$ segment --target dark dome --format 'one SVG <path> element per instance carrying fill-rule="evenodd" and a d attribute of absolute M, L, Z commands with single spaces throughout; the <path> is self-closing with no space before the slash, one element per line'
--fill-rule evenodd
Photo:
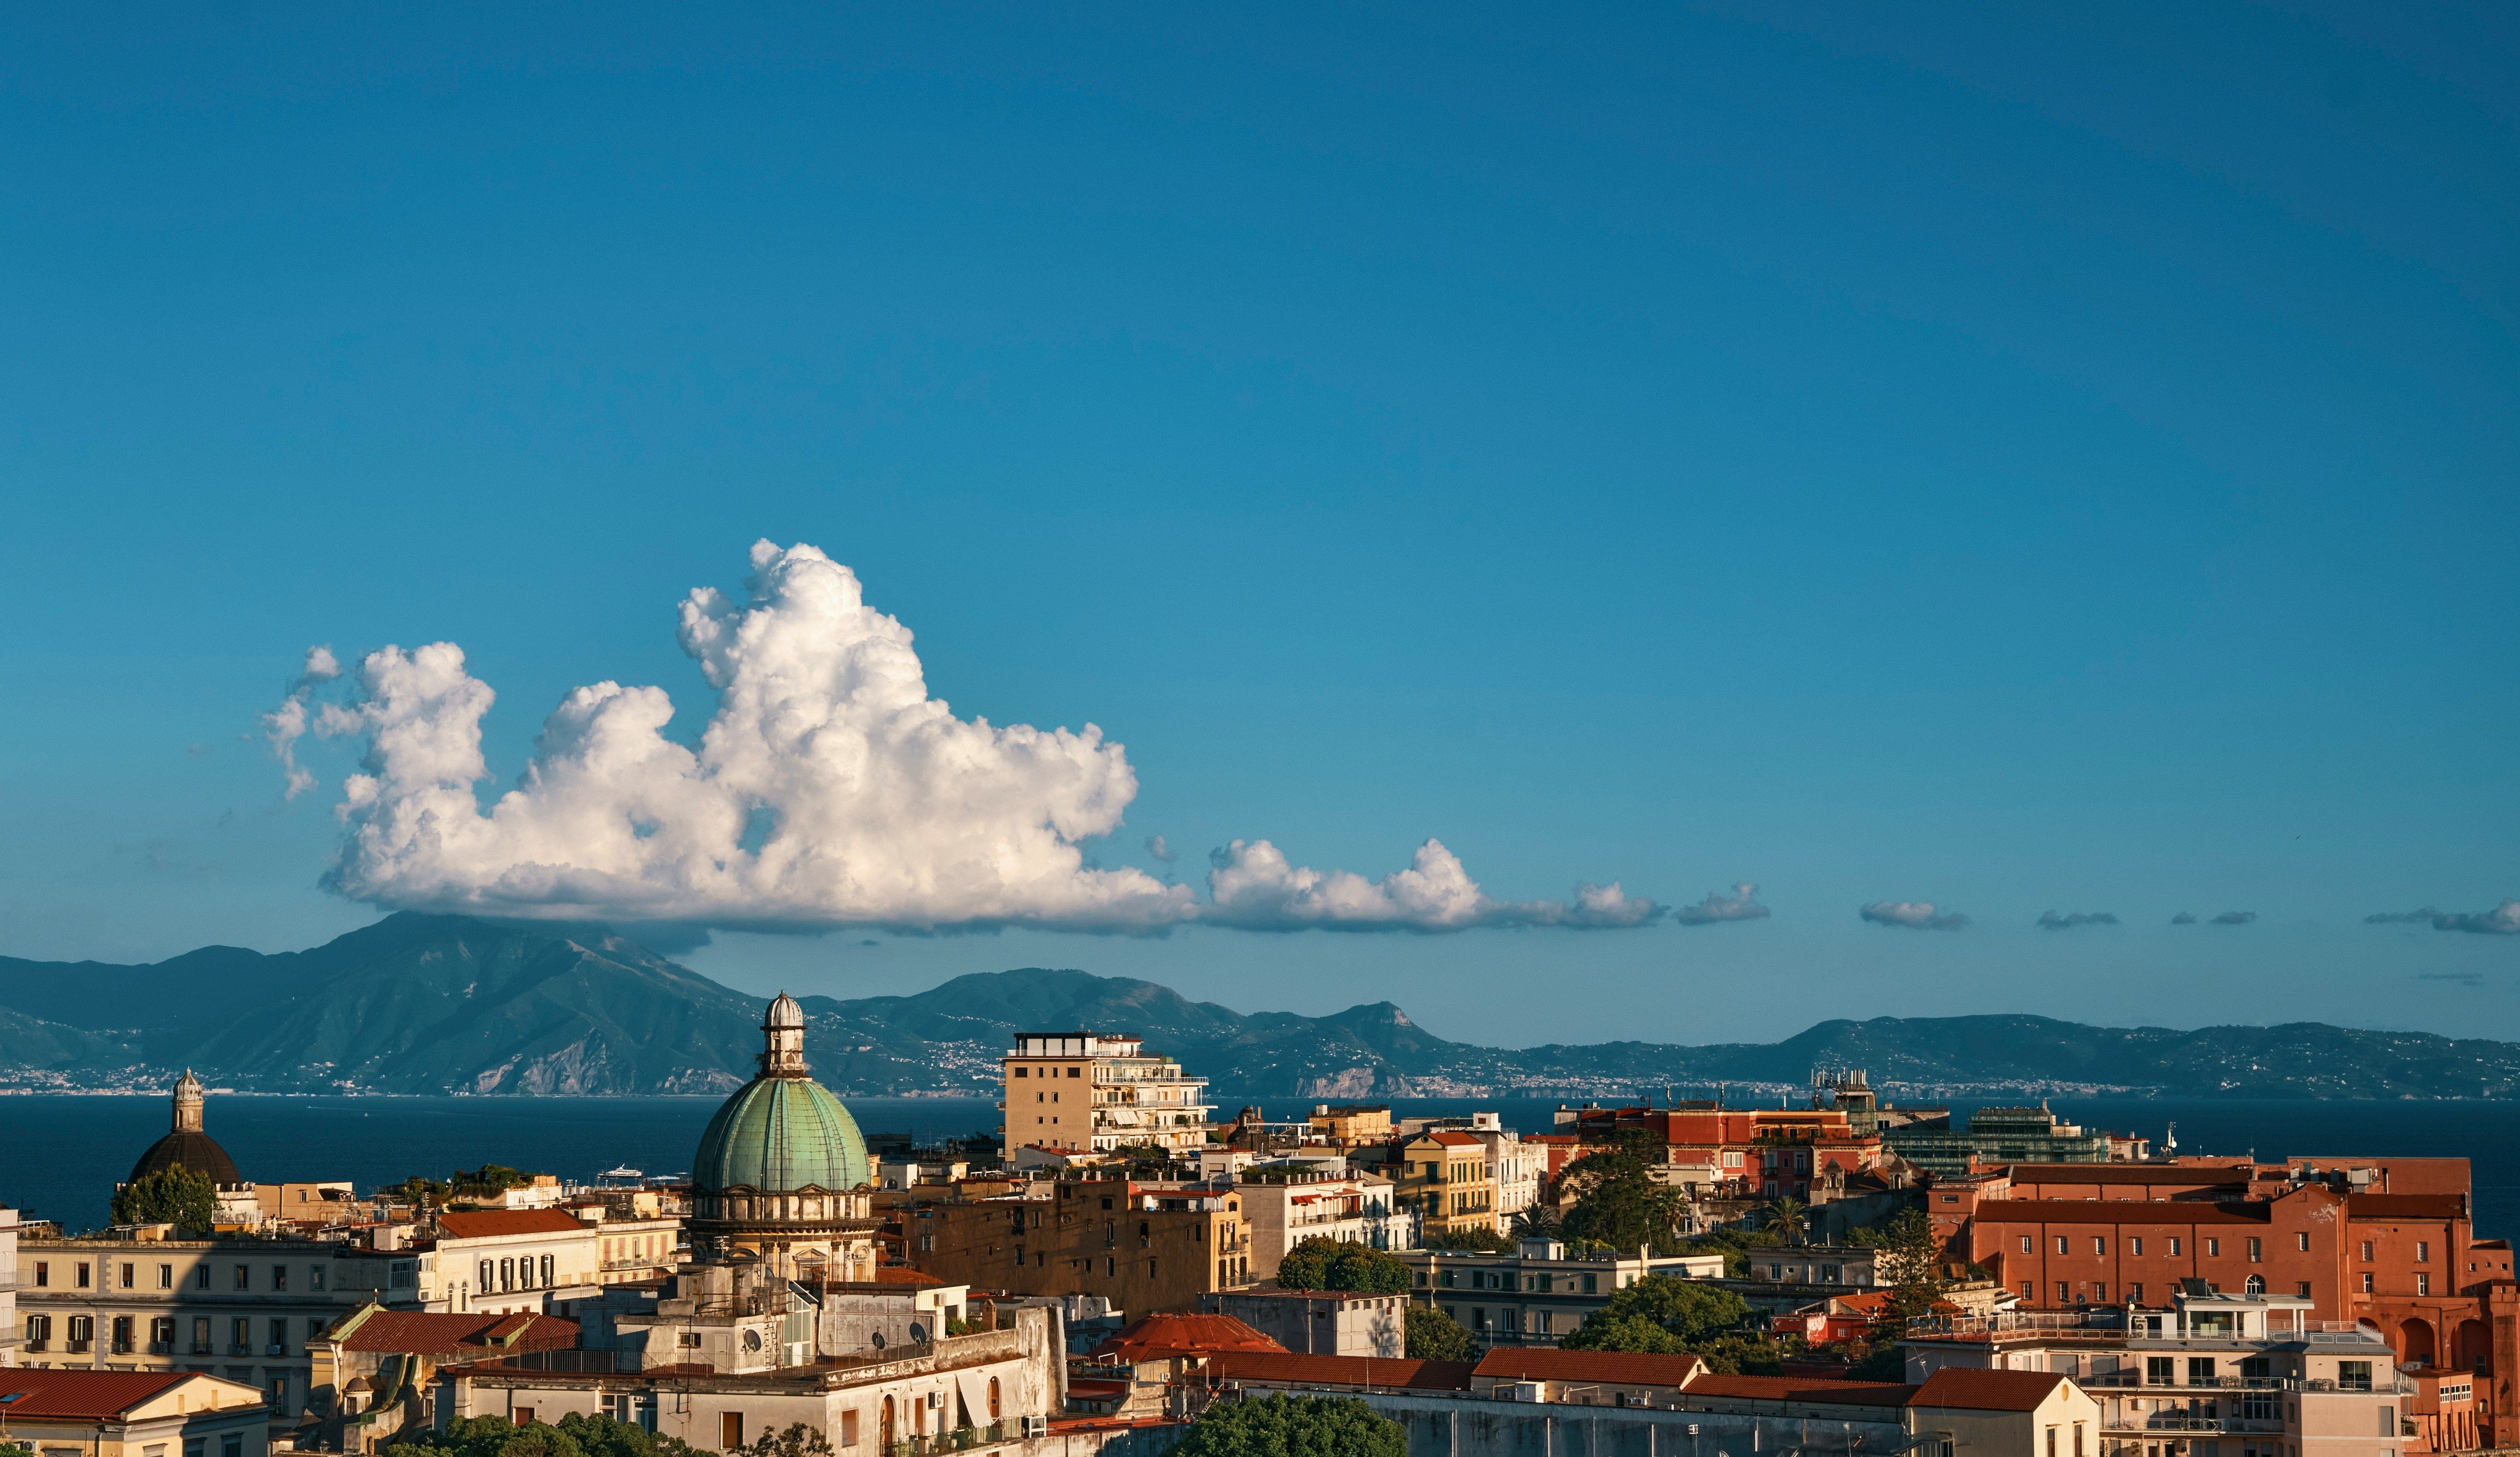
<path fill-rule="evenodd" d="M 146 1175 L 178 1166 L 208 1177 L 218 1186 L 234 1186 L 246 1183 L 229 1154 L 213 1139 L 200 1130 L 179 1129 L 162 1136 L 140 1157 L 131 1171 L 127 1182 L 137 1182 Z"/>

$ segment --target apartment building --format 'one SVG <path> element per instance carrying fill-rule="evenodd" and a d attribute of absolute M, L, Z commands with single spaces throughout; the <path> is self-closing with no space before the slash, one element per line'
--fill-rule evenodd
<path fill-rule="evenodd" d="M 2412 1406 L 2417 1387 L 2396 1368 L 2393 1350 L 2377 1333 L 2353 1323 L 2318 1321 L 2312 1302 L 2296 1297 L 2250 1297 L 2210 1293 L 2190 1279 L 2161 1311 L 2011 1312 L 1919 1323 L 1902 1344 L 1912 1383 L 1952 1368 L 2066 1374 L 2098 1400 L 2096 1457 L 2165 1457 L 2180 1449 L 2228 1457 L 2392 1457 L 2418 1445 Z M 2473 1422 L 2444 1435 L 2473 1434 Z"/>
<path fill-rule="evenodd" d="M 22 1340 L 17 1311 L 16 1297 L 20 1220 L 18 1210 L 0 1205 L 0 1369 L 16 1364 L 16 1352 Z"/>
<path fill-rule="evenodd" d="M 1253 1280 L 1275 1279 L 1284 1255 L 1305 1239 L 1322 1238 L 1386 1251 L 1415 1249 L 1418 1214 L 1398 1202 L 1392 1181 L 1378 1174 L 1347 1171 L 1343 1160 L 1292 1159 L 1254 1165 L 1242 1170 L 1233 1186 L 1239 1192 L 1252 1235 L 1250 1273 Z"/>
<path fill-rule="evenodd" d="M 1388 1105 L 1343 1105 L 1319 1104 L 1315 1107 L 1307 1122 L 1307 1138 L 1337 1150 L 1365 1148 L 1387 1143 L 1395 1134 Z"/>
<path fill-rule="evenodd" d="M 418 1303 L 425 1310 L 458 1313 L 548 1313 L 551 1302 L 591 1296 L 603 1281 L 600 1227 L 570 1213 L 553 1208 L 441 1213 L 436 1219 L 436 1239 L 421 1248 Z"/>
<path fill-rule="evenodd" d="M 1440 1127 L 1389 1144 L 1374 1152 L 1382 1162 L 1370 1166 L 1392 1182 L 1394 1203 L 1418 1214 L 1421 1242 L 1456 1232 L 1502 1232 L 1495 1173 L 1485 1141 L 1467 1131 Z"/>
<path fill-rule="evenodd" d="M 398 1265 L 408 1281 L 409 1260 L 334 1242 L 287 1238 L 188 1241 L 41 1238 L 22 1241 L 19 1271 L 20 1363 L 30 1366 L 142 1372 L 190 1371 L 261 1390 L 276 1425 L 293 1425 L 310 1392 L 310 1343 L 320 1340 L 335 1320 L 363 1302 L 411 1292 L 389 1290 Z"/>
<path fill-rule="evenodd" d="M 1501 1231 L 1510 1231 L 1515 1216 L 1538 1205 L 1546 1162 L 1546 1149 L 1524 1143 L 1515 1131 L 1504 1128 L 1496 1112 L 1473 1113 L 1468 1130 L 1485 1151 L 1496 1191 L 1495 1206 Z"/>
<path fill-rule="evenodd" d="M 1207 1144 L 1210 1126 L 1205 1079 L 1187 1075 L 1175 1059 L 1145 1050 L 1142 1038 L 1081 1032 L 1022 1035 L 1002 1061 L 1002 1156 L 1011 1161 L 1019 1147 L 1091 1152 L 1150 1145 L 1191 1156 Z"/>
<path fill-rule="evenodd" d="M 266 1457 L 273 1435 L 261 1394 L 249 1386 L 190 1372 L 119 1373 L 89 1370 L 44 1369 L 14 1371 L 0 1390 L 0 1450 L 63 1457 Z"/>
<path fill-rule="evenodd" d="M 1663 1145 L 1665 1179 L 1691 1196 L 1773 1200 L 1783 1196 L 1809 1202 L 1822 1175 L 1858 1173 L 1881 1167 L 1884 1155 L 1883 1135 L 1876 1127 L 1860 1131 L 1847 1109 L 1729 1109 L 1711 1101 L 1680 1101 L 1664 1109 L 1646 1106 L 1561 1108 L 1555 1116 L 1555 1134 L 1574 1136 L 1580 1144 L 1607 1143 L 1629 1133 L 1643 1133 Z M 1561 1150 L 1556 1155 L 1560 1168 L 1573 1151 Z"/>
<path fill-rule="evenodd" d="M 1413 1268 L 1413 1299 L 1440 1307 L 1485 1344 L 1553 1346 L 1621 1289 L 1653 1274 L 1704 1279 L 1721 1278 L 1725 1266 L 1721 1256 L 1570 1255 L 1562 1242 L 1525 1238 L 1509 1256 L 1443 1251 L 1408 1252 L 1399 1257 Z"/>
<path fill-rule="evenodd" d="M 1116 1309 L 1135 1313 L 1195 1309 L 1201 1296 L 1253 1284 L 1253 1234 L 1239 1187 L 1154 1186 L 1120 1179 L 1061 1179 L 1030 1185 L 1021 1195 L 895 1205 L 910 1265 L 951 1284 L 1016 1295 L 1101 1297 Z"/>

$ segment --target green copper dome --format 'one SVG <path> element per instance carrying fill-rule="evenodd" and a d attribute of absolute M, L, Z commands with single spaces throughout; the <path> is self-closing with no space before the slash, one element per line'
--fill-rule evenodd
<path fill-rule="evenodd" d="M 721 1107 L 704 1131 L 691 1175 L 696 1191 L 720 1192 L 743 1186 L 766 1193 L 788 1193 L 810 1187 L 842 1192 L 870 1182 L 870 1163 L 863 1137 L 850 1114 L 833 1094 L 809 1078 L 764 1076 L 747 1084 Z"/>

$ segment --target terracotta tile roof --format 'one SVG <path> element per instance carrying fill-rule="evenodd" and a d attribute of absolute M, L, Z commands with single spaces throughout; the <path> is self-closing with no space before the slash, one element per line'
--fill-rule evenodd
<path fill-rule="evenodd" d="M 0 1368 L 0 1418 L 68 1420 L 112 1422 L 133 1408 L 194 1378 L 192 1372 L 123 1372 L 61 1369 Z"/>
<path fill-rule="evenodd" d="M 371 1309 L 338 1340 L 345 1350 L 429 1354 L 479 1354 L 575 1347 L 580 1329 L 574 1321 L 537 1314 L 431 1313 Z"/>
<path fill-rule="evenodd" d="M 878 1266 L 874 1283 L 924 1288 L 942 1287 L 951 1283 L 939 1277 L 906 1266 Z"/>
<path fill-rule="evenodd" d="M 2407 1195 L 2352 1194 L 2346 1200 L 2348 1217 L 2356 1219 L 2456 1219 L 2466 1217 L 2465 1200 L 2456 1194 L 2412 1194 Z"/>
<path fill-rule="evenodd" d="M 1908 1406 L 1999 1411 L 2033 1411 L 2066 1379 L 2060 1374 L 2017 1371 L 2002 1371 L 1946 1366 L 1933 1373 L 1907 1401 Z"/>
<path fill-rule="evenodd" d="M 1279 1352 L 1238 1351 L 1218 1355 L 1207 1367 L 1213 1379 L 1277 1382 L 1287 1384 L 1467 1391 L 1472 1363 Z"/>
<path fill-rule="evenodd" d="M 436 1220 L 441 1236 L 470 1239 L 541 1233 L 584 1233 L 596 1228 L 561 1210 L 510 1210 L 440 1213 Z"/>
<path fill-rule="evenodd" d="M 1864 1382 L 1824 1378 L 1706 1374 L 1688 1384 L 1686 1394 L 1692 1397 L 1726 1397 L 1741 1399 L 1839 1403 L 1891 1407 L 1903 1405 L 1918 1388 L 1907 1384 Z"/>
<path fill-rule="evenodd" d="M 2270 1224 L 2272 1207 L 2266 1203 L 2208 1203 L 2200 1201 L 1981 1200 L 1974 1209 L 1978 1223 L 2088 1223 L 2158 1225 L 2196 1224 Z"/>
<path fill-rule="evenodd" d="M 1698 1356 L 1688 1354 L 1657 1354 L 1533 1347 L 1499 1347 L 1491 1349 L 1475 1366 L 1474 1376 L 1513 1381 L 1535 1380 L 1592 1382 L 1682 1388 L 1703 1368 Z"/>
<path fill-rule="evenodd" d="M 2015 1183 L 2189 1183 L 2202 1185 L 2242 1183 L 2253 1177 L 2253 1166 L 2243 1163 L 2231 1167 L 2089 1164 L 2037 1164 L 2021 1163 L 1999 1166 Z"/>
<path fill-rule="evenodd" d="M 1454 1130 L 1435 1130 L 1422 1135 L 1427 1139 L 1449 1146 L 1472 1146 L 1485 1147 L 1479 1139 L 1470 1134 Z"/>
<path fill-rule="evenodd" d="M 1216 1314 L 1159 1313 L 1146 1317 L 1093 1349 L 1092 1356 L 1132 1361 L 1175 1355 L 1205 1355 L 1231 1351 L 1285 1351 L 1282 1346 L 1238 1319 Z"/>

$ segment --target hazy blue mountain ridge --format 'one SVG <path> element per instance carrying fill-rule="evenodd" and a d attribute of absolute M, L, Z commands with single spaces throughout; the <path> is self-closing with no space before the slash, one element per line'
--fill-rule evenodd
<path fill-rule="evenodd" d="M 1001 1052 L 1022 1032 L 1088 1030 L 1135 1035 L 1207 1078 L 1221 1101 L 1426 1096 L 1612 1097 L 1729 1083 L 1772 1092 L 1803 1082 L 1814 1067 L 1862 1067 L 1895 1092 L 2127 1090 L 2183 1095 L 2478 1097 L 2520 1093 L 2520 1044 L 2299 1024 L 2203 1029 L 2104 1028 L 2020 1014 L 1824 1021 L 1781 1042 L 1682 1045 L 1638 1041 L 1503 1049 L 1446 1040 L 1384 1001 L 1316 1017 L 1197 1003 L 1157 983 L 1032 968 L 968 975 L 916 994 L 844 999 L 808 995 L 808 1054 L 820 1079 L 845 1095 L 991 1092 Z M 504 1094 L 721 1092 L 752 1076 L 763 998 L 728 989 L 605 927 L 509 923 L 404 911 L 305 951 L 271 954 L 216 946 L 142 966 L 0 960 L 0 1088 L 155 1086 L 188 1064 L 222 1085 L 258 1090 Z"/>

